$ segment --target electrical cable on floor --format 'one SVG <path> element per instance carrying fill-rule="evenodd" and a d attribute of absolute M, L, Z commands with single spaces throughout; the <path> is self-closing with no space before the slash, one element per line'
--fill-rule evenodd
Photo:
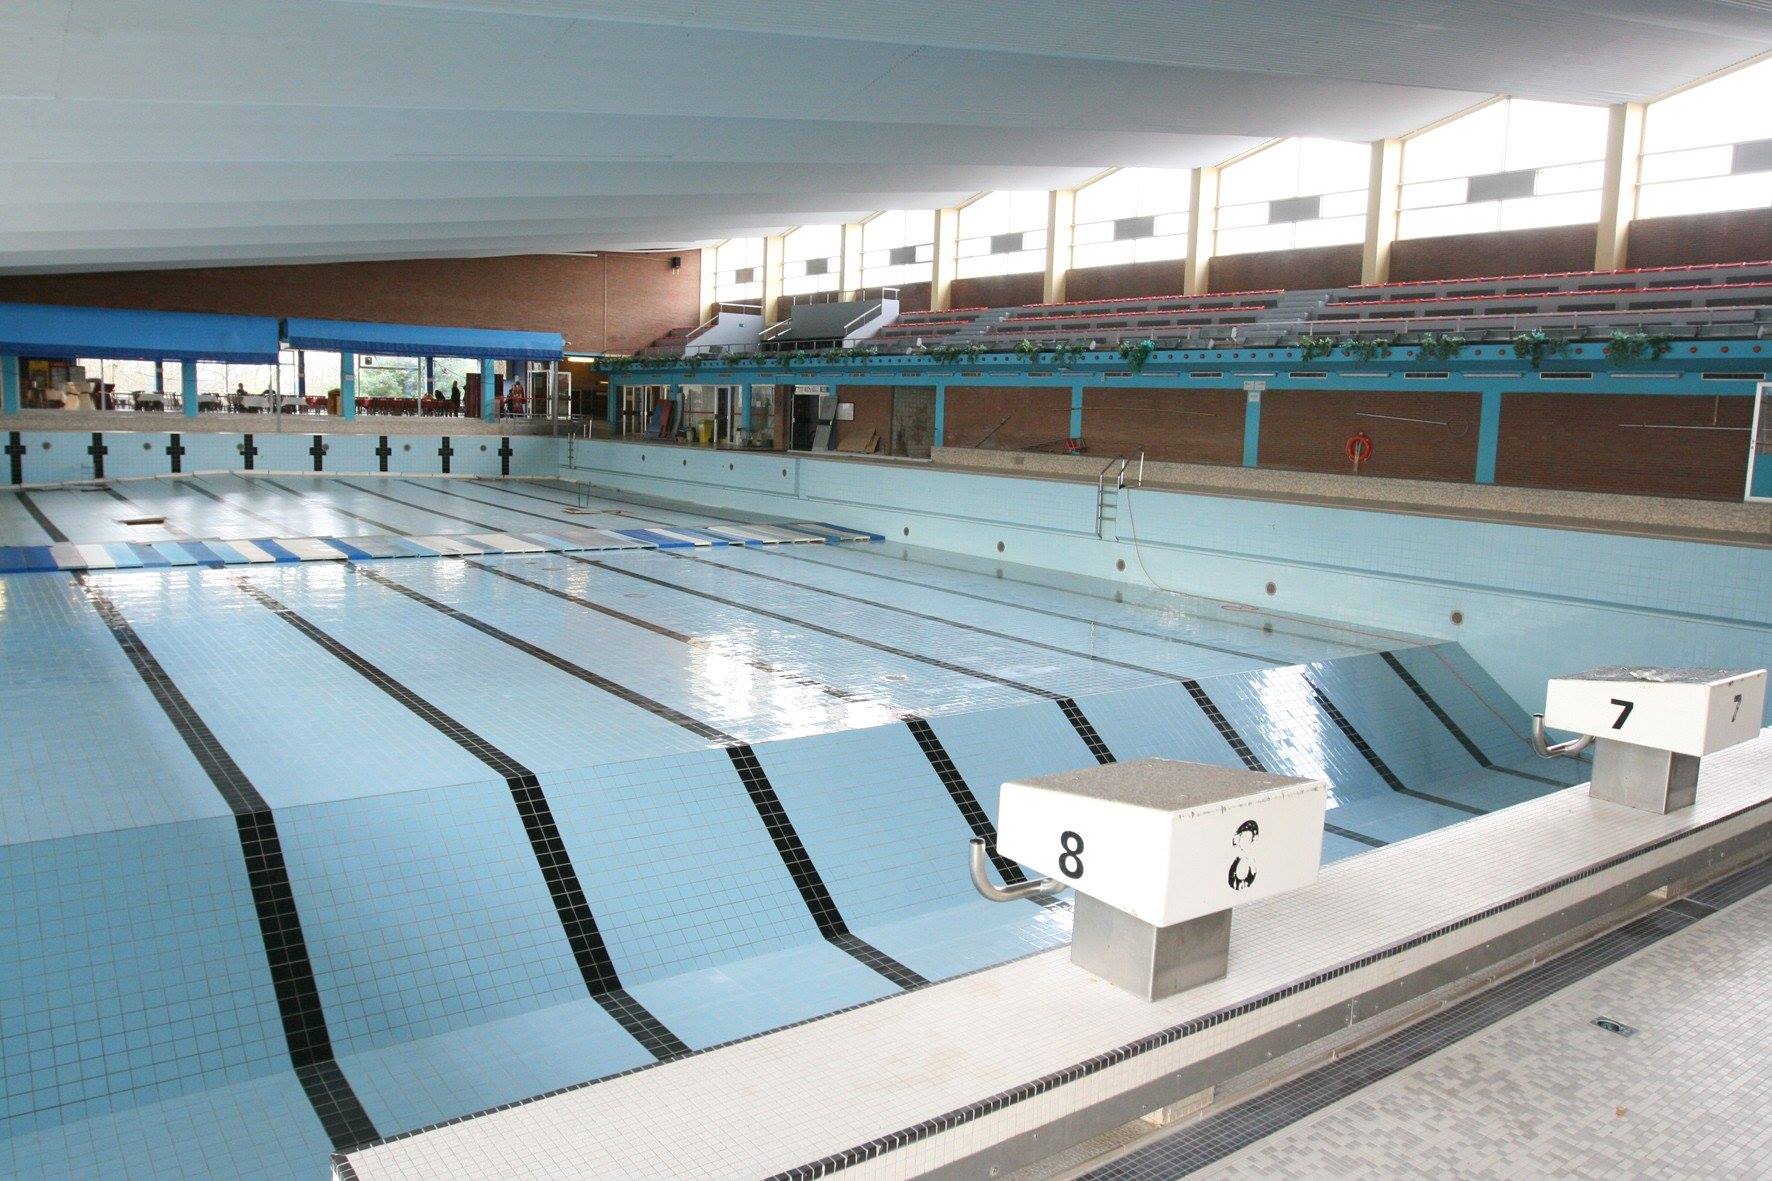
<path fill-rule="evenodd" d="M 1456 641 L 1442 640 L 1428 648 L 1450 676 L 1460 684 L 1521 743 L 1530 746 L 1530 738 L 1517 726 L 1516 721 L 1494 706 L 1479 689 L 1468 681 L 1440 650 L 1440 643 Z M 1118 488 L 1124 495 L 1131 543 L 1138 567 L 1152 587 L 1161 592 L 1192 598 L 1200 597 L 1164 586 L 1150 572 L 1144 558 L 1137 528 L 1132 485 L 1121 483 Z M 1396 643 L 1399 638 L 1345 624 L 1314 620 L 1309 622 L 1314 626 L 1380 641 L 1386 644 Z M 1211 600 L 1228 609 L 1233 608 L 1265 616 L 1270 614 L 1255 606 L 1221 600 Z"/>

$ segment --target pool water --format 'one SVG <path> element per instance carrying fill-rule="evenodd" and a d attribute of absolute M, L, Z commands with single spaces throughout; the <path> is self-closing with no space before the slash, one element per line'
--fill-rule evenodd
<path fill-rule="evenodd" d="M 1333 796 L 1323 856 L 1334 862 L 1584 779 L 1581 766 L 1533 759 L 1524 715 L 1463 650 L 1298 621 L 1276 627 L 1180 599 L 1140 605 L 978 573 L 878 542 L 24 573 L 0 576 L 0 746 L 12 761 L 0 797 L 0 1172 L 318 1177 L 331 1151 L 752 1035 L 1065 943 L 1067 906 L 984 902 L 967 881 L 966 839 L 991 833 L 1001 781 L 1107 761 L 1156 755 L 1327 777 Z M 0 495 L 0 544 L 534 531 L 551 526 L 696 528 L 722 519 L 713 511 L 645 506 L 544 481 L 203 477 Z"/>

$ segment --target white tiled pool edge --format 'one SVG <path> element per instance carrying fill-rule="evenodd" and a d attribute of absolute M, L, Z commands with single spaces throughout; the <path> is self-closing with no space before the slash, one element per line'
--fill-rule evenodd
<path fill-rule="evenodd" d="M 760 1176 L 808 1167 L 804 1175 L 906 1176 L 950 1169 L 970 1175 L 1017 1166 L 1191 1090 L 1418 994 L 1622 904 L 1629 897 L 1765 843 L 1772 826 L 1772 733 L 1706 761 L 1696 808 L 1663 818 L 1591 801 L 1582 786 L 1339 863 L 1307 890 L 1246 908 L 1234 933 L 1231 973 L 1223 982 L 1149 1006 L 1072 970 L 1063 951 L 1050 952 L 759 1038 L 345 1154 L 337 1173 L 364 1181 L 456 1175 Z"/>

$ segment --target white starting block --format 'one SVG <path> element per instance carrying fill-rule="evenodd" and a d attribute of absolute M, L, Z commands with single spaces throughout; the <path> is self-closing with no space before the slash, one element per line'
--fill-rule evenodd
<path fill-rule="evenodd" d="M 1695 799 L 1700 758 L 1759 735 L 1765 703 L 1766 670 L 1748 670 L 1610 667 L 1552 679 L 1547 688 L 1546 707 L 1534 739 L 1540 754 L 1577 754 L 1591 741 L 1595 747 L 1591 796 L 1660 814 L 1692 806 Z M 1588 737 L 1548 748 L 1542 740 L 1543 725 Z"/>
<path fill-rule="evenodd" d="M 1224 976 L 1227 969 L 1231 907 L 1311 884 L 1319 868 L 1327 790 L 1325 782 L 1151 757 L 1003 784 L 997 849 L 1004 856 L 1050 875 L 1046 888 L 1070 885 L 1076 892 L 1071 958 L 1075 965 L 1152 1001 Z"/>

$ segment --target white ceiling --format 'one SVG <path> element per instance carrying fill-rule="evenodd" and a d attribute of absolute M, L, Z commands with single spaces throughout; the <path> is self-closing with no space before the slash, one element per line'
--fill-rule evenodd
<path fill-rule="evenodd" d="M 0 272 L 674 247 L 887 208 L 939 206 L 981 189 L 1060 187 L 1111 166 L 1208 164 L 1276 135 L 1366 139 L 1405 132 L 1498 92 L 1585 103 L 1645 98 L 1772 48 L 1772 9 L 1733 0 L 1017 0 L 25 0 L 0 4 Z"/>

